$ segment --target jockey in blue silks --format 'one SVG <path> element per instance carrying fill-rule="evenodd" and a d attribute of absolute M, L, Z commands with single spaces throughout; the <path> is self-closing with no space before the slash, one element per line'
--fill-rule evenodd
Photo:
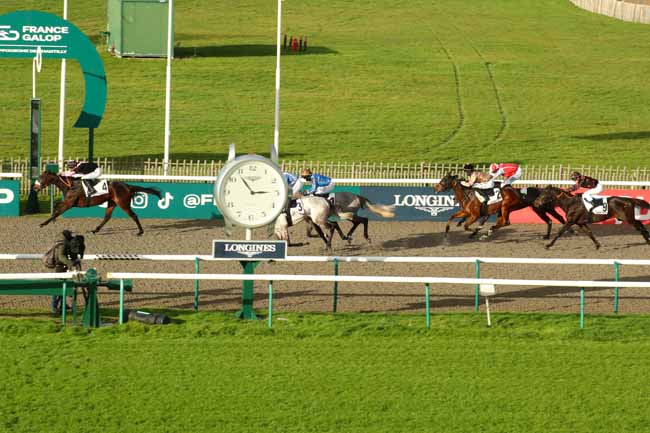
<path fill-rule="evenodd" d="M 290 195 L 291 199 L 297 199 L 301 194 L 302 189 L 304 185 L 304 182 L 302 178 L 294 175 L 290 173 L 284 172 L 284 176 L 290 189 Z"/>
<path fill-rule="evenodd" d="M 334 189 L 334 184 L 331 178 L 320 174 L 313 174 L 310 169 L 303 169 L 301 172 L 301 178 L 307 182 L 311 182 L 311 187 L 308 193 L 312 195 L 323 197 L 327 199 L 329 195 Z"/>

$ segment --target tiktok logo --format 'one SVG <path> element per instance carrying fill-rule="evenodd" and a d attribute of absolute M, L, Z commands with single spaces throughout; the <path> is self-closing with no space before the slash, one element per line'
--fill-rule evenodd
<path fill-rule="evenodd" d="M 171 193 L 167 192 L 166 191 L 164 197 L 158 200 L 158 207 L 161 209 L 168 209 L 174 197 Z"/>

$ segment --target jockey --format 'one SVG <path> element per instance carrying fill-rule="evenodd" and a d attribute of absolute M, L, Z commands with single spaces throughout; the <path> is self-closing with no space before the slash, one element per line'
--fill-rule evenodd
<path fill-rule="evenodd" d="M 291 199 L 295 199 L 299 197 L 301 193 L 304 183 L 303 179 L 294 175 L 290 173 L 284 172 L 284 176 L 287 183 L 290 189 L 290 195 Z"/>
<path fill-rule="evenodd" d="M 487 205 L 490 193 L 493 191 L 494 185 L 494 177 L 490 174 L 475 170 L 474 164 L 465 164 L 463 167 L 468 176 L 467 181 L 462 181 L 461 184 L 466 187 L 470 187 L 476 190 L 480 195 L 477 197 L 482 204 L 481 214 L 487 213 Z"/>
<path fill-rule="evenodd" d="M 67 162 L 67 171 L 61 174 L 64 176 L 70 177 L 81 180 L 87 188 L 87 192 L 86 197 L 89 198 L 96 192 L 92 180 L 98 178 L 101 174 L 101 170 L 97 163 L 82 161 L 71 160 Z"/>
<path fill-rule="evenodd" d="M 307 182 L 311 182 L 311 187 L 308 194 L 318 196 L 328 199 L 329 195 L 333 190 L 335 185 L 329 177 L 319 174 L 313 174 L 310 169 L 303 169 L 301 172 L 301 178 Z"/>
<path fill-rule="evenodd" d="M 492 163 L 490 166 L 490 174 L 495 178 L 499 176 L 503 176 L 504 180 L 501 187 L 512 186 L 512 183 L 519 179 L 522 175 L 522 171 L 519 165 L 514 163 Z"/>
<path fill-rule="evenodd" d="M 601 193 L 603 189 L 603 186 L 597 179 L 582 175 L 581 173 L 575 171 L 571 173 L 570 178 L 576 183 L 567 190 L 571 192 L 578 190 L 580 188 L 590 188 L 582 194 L 582 199 L 586 209 L 590 212 L 597 206 L 601 206 L 605 204 L 604 199 L 596 199 L 591 196 Z"/>

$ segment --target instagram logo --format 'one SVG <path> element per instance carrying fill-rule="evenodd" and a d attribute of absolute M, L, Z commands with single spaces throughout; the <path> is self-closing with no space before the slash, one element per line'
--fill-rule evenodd
<path fill-rule="evenodd" d="M 144 193 L 137 192 L 134 196 L 133 196 L 131 204 L 132 208 L 141 209 L 146 208 L 148 204 L 148 196 Z"/>

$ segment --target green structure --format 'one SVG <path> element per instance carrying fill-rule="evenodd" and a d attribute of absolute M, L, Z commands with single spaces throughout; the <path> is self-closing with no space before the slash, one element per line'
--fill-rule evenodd
<path fill-rule="evenodd" d="M 169 5 L 169 0 L 108 0 L 107 7 L 107 21 L 108 51 L 119 57 L 167 57 L 167 36 Z M 173 31 L 172 33 L 172 46 L 173 44 Z"/>
<path fill-rule="evenodd" d="M 101 281 L 95 269 L 89 269 L 80 279 L 33 280 L 0 280 L 0 295 L 58 296 L 69 297 L 73 298 L 73 321 L 76 322 L 76 299 L 80 289 L 84 291 L 85 305 L 81 323 L 85 327 L 97 327 L 101 326 L 97 289 L 99 287 L 105 287 L 111 290 L 132 291 L 132 280 L 115 280 Z M 66 309 L 62 307 L 62 325 L 66 324 Z M 120 318 L 123 314 L 122 308 L 120 309 Z"/>

